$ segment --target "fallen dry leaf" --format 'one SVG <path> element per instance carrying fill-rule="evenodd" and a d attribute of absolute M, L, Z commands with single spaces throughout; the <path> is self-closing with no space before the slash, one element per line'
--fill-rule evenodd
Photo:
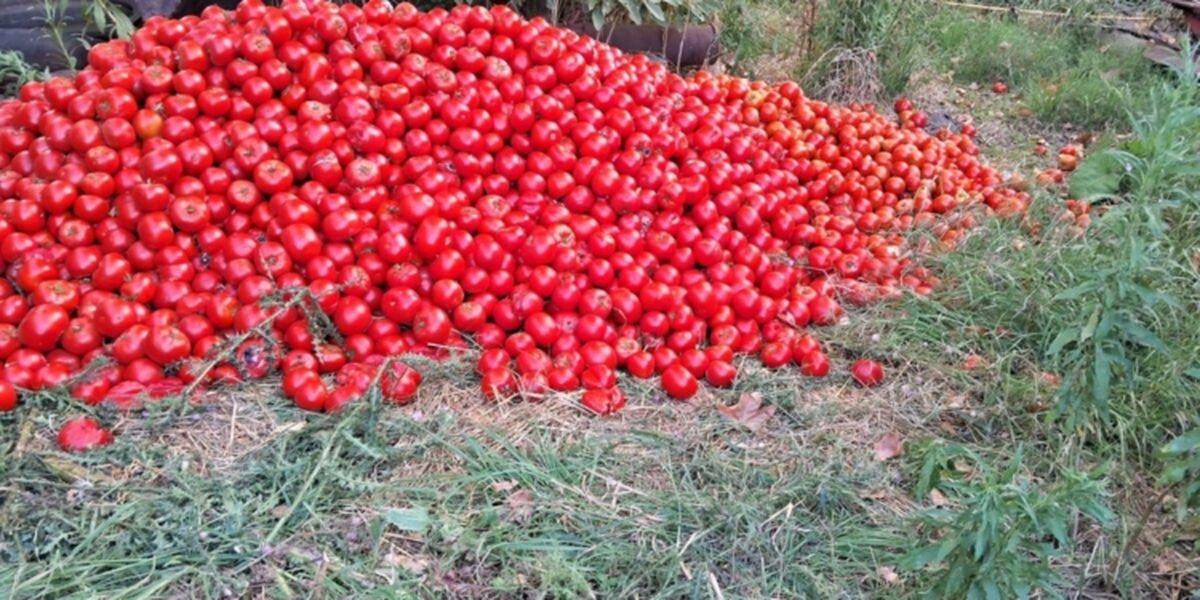
<path fill-rule="evenodd" d="M 878 439 L 874 446 L 874 457 L 877 462 L 883 462 L 899 456 L 903 454 L 903 440 L 896 432 L 889 432 Z"/>
<path fill-rule="evenodd" d="M 432 563 L 431 559 L 423 555 L 418 555 L 398 554 L 390 552 L 382 559 L 385 563 L 391 566 L 400 568 L 415 574 L 420 574 L 427 570 Z"/>
<path fill-rule="evenodd" d="M 888 585 L 896 585 L 900 583 L 900 578 L 894 567 L 888 566 L 881 566 L 877 567 L 877 575 Z"/>
<path fill-rule="evenodd" d="M 930 502 L 936 507 L 945 507 L 948 503 L 948 499 L 936 488 L 931 489 L 929 494 Z"/>
<path fill-rule="evenodd" d="M 71 484 L 83 483 L 90 484 L 114 485 L 118 482 L 111 477 L 103 473 L 92 471 L 71 461 L 53 456 L 46 455 L 38 457 L 47 469 L 58 476 L 64 481 Z"/>
<path fill-rule="evenodd" d="M 951 409 L 962 409 L 966 407 L 969 402 L 969 398 L 967 394 L 959 393 L 950 393 L 946 399 L 946 408 Z"/>
<path fill-rule="evenodd" d="M 966 475 L 970 475 L 974 473 L 975 469 L 974 465 L 965 459 L 953 459 L 951 464 L 956 472 Z"/>
<path fill-rule="evenodd" d="M 939 420 L 938 424 L 938 428 L 948 435 L 952 436 L 956 436 L 960 434 L 959 426 L 961 422 L 959 420 L 953 419 L 948 415 L 943 414 Z"/>
<path fill-rule="evenodd" d="M 515 481 L 509 480 L 505 480 L 501 481 L 498 481 L 491 484 L 491 489 L 497 492 L 504 493 L 513 490 L 517 485 Z"/>
<path fill-rule="evenodd" d="M 975 354 L 970 354 L 963 360 L 962 367 L 965 370 L 976 370 L 987 366 L 987 361 L 982 356 Z"/>
<path fill-rule="evenodd" d="M 272 435 L 278 435 L 298 432 L 304 429 L 308 424 L 304 421 L 295 421 L 281 424 L 276 427 L 272 433 Z"/>
<path fill-rule="evenodd" d="M 1041 382 L 1053 387 L 1056 387 L 1061 384 L 1061 378 L 1055 373 L 1047 371 L 1043 371 L 1038 374 L 1038 378 Z"/>
<path fill-rule="evenodd" d="M 503 516 L 505 520 L 515 524 L 522 525 L 529 521 L 532 516 L 534 508 L 534 501 L 532 493 L 527 489 L 521 489 L 511 494 L 505 499 L 503 509 Z"/>
<path fill-rule="evenodd" d="M 763 406 L 761 394 L 754 392 L 748 392 L 741 395 L 737 403 L 731 406 L 718 406 L 718 412 L 753 431 L 757 431 L 763 427 L 776 411 L 775 405 Z"/>
<path fill-rule="evenodd" d="M 859 493 L 860 498 L 870 500 L 882 500 L 888 498 L 891 494 L 886 490 L 881 488 L 879 489 L 872 489 L 864 490 Z"/>

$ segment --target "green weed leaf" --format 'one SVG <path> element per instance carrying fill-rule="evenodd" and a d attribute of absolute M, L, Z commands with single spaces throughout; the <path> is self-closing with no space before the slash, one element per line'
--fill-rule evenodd
<path fill-rule="evenodd" d="M 1086 201 L 1099 197 L 1119 194 L 1125 170 L 1125 166 L 1117 156 L 1109 151 L 1089 156 L 1080 163 L 1070 181 L 1070 196 Z"/>
<path fill-rule="evenodd" d="M 1162 452 L 1167 455 L 1178 455 L 1200 449 L 1200 428 L 1186 433 L 1180 437 L 1176 438 L 1162 448 Z"/>
<path fill-rule="evenodd" d="M 382 517 L 384 521 L 402 531 L 418 533 L 424 531 L 431 525 L 432 520 L 426 509 L 419 507 L 403 509 L 388 509 L 383 512 Z"/>

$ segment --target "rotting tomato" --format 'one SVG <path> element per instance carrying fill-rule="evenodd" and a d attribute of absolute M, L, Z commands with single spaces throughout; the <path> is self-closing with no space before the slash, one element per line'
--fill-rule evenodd
<path fill-rule="evenodd" d="M 111 432 L 103 428 L 92 417 L 81 417 L 69 420 L 60 428 L 57 438 L 58 445 L 63 451 L 75 453 L 84 452 L 110 444 L 114 439 Z"/>

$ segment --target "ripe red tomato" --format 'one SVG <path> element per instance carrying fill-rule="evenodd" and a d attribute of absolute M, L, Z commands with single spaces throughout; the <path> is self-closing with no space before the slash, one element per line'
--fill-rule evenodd
<path fill-rule="evenodd" d="M 882 383 L 884 376 L 883 368 L 880 364 L 874 361 L 865 359 L 860 359 L 854 362 L 851 369 L 851 374 L 855 381 L 861 385 L 868 387 L 873 387 Z"/>
<path fill-rule="evenodd" d="M 103 401 L 111 388 L 111 384 L 105 379 L 101 378 L 98 378 L 76 384 L 71 390 L 71 396 L 89 405 L 96 405 Z"/>
<path fill-rule="evenodd" d="M 736 368 L 729 362 L 722 360 L 713 360 L 708 365 L 705 372 L 705 379 L 712 385 L 716 387 L 729 387 L 733 382 L 737 374 Z"/>
<path fill-rule="evenodd" d="M 825 377 L 829 372 L 830 368 L 830 364 L 825 354 L 818 350 L 804 355 L 800 358 L 800 369 L 802 374 L 812 377 Z"/>
<path fill-rule="evenodd" d="M 517 391 L 516 379 L 511 371 L 506 368 L 495 368 L 482 372 L 482 390 L 485 398 L 492 399 L 498 399 L 513 396 Z"/>
<path fill-rule="evenodd" d="M 0 378 L 0 412 L 6 412 L 15 409 L 17 405 L 17 395 L 15 390 L 13 384 Z"/>
<path fill-rule="evenodd" d="M 359 334 L 365 332 L 371 323 L 372 313 L 370 306 L 360 298 L 352 296 L 346 296 L 339 300 L 333 312 L 333 320 L 335 325 L 342 334 L 347 335 Z"/>
<path fill-rule="evenodd" d="M 385 398 L 399 404 L 406 404 L 414 400 L 422 380 L 420 372 L 400 362 L 393 362 L 381 379 L 381 390 Z"/>
<path fill-rule="evenodd" d="M 661 376 L 663 390 L 672 398 L 678 400 L 688 400 L 698 392 L 698 382 L 695 376 L 681 364 L 674 363 L 664 369 Z"/>
<path fill-rule="evenodd" d="M 133 304 L 124 300 L 113 297 L 99 303 L 94 318 L 94 322 L 98 332 L 107 337 L 114 338 L 122 334 L 138 322 L 138 316 Z"/>
<path fill-rule="evenodd" d="M 67 330 L 70 322 L 69 314 L 63 307 L 53 304 L 41 304 L 31 309 L 22 319 L 18 328 L 18 334 L 20 341 L 24 346 L 40 352 L 47 352 L 56 348 L 60 339 Z"/>
<path fill-rule="evenodd" d="M 771 342 L 763 346 L 761 353 L 761 358 L 764 366 L 771 368 L 778 368 L 790 363 L 793 357 L 791 348 L 788 343 L 782 342 Z"/>
<path fill-rule="evenodd" d="M 60 343 L 63 349 L 77 356 L 83 356 L 100 347 L 103 341 L 92 320 L 85 318 L 75 318 L 70 321 L 61 339 Z M 0 346 L 4 345 L 0 341 Z M 0 350 L 0 355 L 4 354 Z"/>
<path fill-rule="evenodd" d="M 619 389 L 613 388 L 605 389 L 590 389 L 584 392 L 581 398 L 581 403 L 585 408 L 594 413 L 602 416 L 611 414 L 616 412 L 625 406 L 625 399 L 623 394 Z"/>
<path fill-rule="evenodd" d="M 191 356 L 192 343 L 184 332 L 173 326 L 156 326 L 151 329 L 145 346 L 146 354 L 149 358 L 160 365 L 165 366 L 177 363 Z"/>
<path fill-rule="evenodd" d="M 446 342 L 449 338 L 451 328 L 449 318 L 443 309 L 431 305 L 425 305 L 416 311 L 413 321 L 413 332 L 419 342 L 426 344 L 441 344 Z"/>
<path fill-rule="evenodd" d="M 69 420 L 61 427 L 57 439 L 58 445 L 63 451 L 77 453 L 87 451 L 110 444 L 114 440 L 111 432 L 103 428 L 91 417 L 82 417 Z"/>

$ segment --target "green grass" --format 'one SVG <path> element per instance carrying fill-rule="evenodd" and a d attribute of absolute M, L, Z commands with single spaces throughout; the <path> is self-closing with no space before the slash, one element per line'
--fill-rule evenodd
<path fill-rule="evenodd" d="M 937 11 L 920 26 L 933 43 L 924 50 L 934 68 L 953 72 L 958 81 L 988 85 L 997 80 L 1006 82 L 1013 93 L 1020 94 L 1035 117 L 1047 122 L 1068 123 L 1085 127 L 1101 128 L 1126 124 L 1126 108 L 1138 109 L 1144 105 L 1146 91 L 1166 78 L 1157 67 L 1134 51 L 1123 47 L 1106 45 L 1098 36 L 1096 29 L 1070 21 L 1060 23 L 1011 21 L 1000 18 L 979 19 L 957 11 Z"/>
<path fill-rule="evenodd" d="M 473 434 L 448 412 L 418 421 L 389 412 L 383 420 L 367 407 L 341 418 L 310 417 L 302 431 L 276 437 L 271 444 L 217 475 L 194 472 L 205 456 L 173 454 L 162 446 L 126 440 L 81 458 L 34 452 L 4 463 L 4 504 L 0 512 L 0 586 L 14 598 L 158 597 L 169 592 L 195 597 L 250 594 L 267 589 L 272 597 L 359 595 L 388 584 L 418 597 L 506 596 L 529 592 L 535 597 L 710 597 L 718 587 L 727 597 L 826 597 L 854 588 L 907 543 L 898 518 L 871 509 L 859 490 L 885 484 L 887 474 L 880 468 L 847 468 L 835 454 L 826 458 L 783 437 L 770 441 L 777 453 L 756 455 L 754 438 L 709 413 L 694 424 L 703 434 L 677 438 L 658 431 L 609 428 L 598 422 L 591 434 L 568 438 L 543 428 L 518 441 L 493 430 Z M 96 475 L 90 486 L 71 485 L 61 478 L 63 460 Z M 127 464 L 139 465 L 133 476 L 117 485 L 105 484 L 101 474 Z M 280 416 L 293 421 L 298 415 L 281 408 Z"/>
<path fill-rule="evenodd" d="M 980 425 L 993 434 L 982 447 L 1013 447 L 1020 441 L 1032 449 L 1026 456 L 1049 485 L 1070 471 L 1108 465 L 1114 487 L 1130 490 L 1132 504 L 1124 505 L 1118 537 L 1122 550 L 1107 557 L 1109 583 L 1129 593 L 1131 561 L 1127 548 L 1142 545 L 1139 511 L 1159 509 L 1154 499 L 1168 496 L 1170 489 L 1147 490 L 1145 486 L 1165 467 L 1160 448 L 1194 426 L 1200 400 L 1196 393 L 1200 361 L 1200 267 L 1195 254 L 1200 245 L 1200 109 L 1196 109 L 1197 93 L 1186 74 L 1178 84 L 1162 84 L 1147 92 L 1145 112 L 1130 114 L 1131 141 L 1088 158 L 1075 175 L 1074 194 L 1094 203 L 1093 223 L 1084 235 L 1057 220 L 1063 209 L 1057 197 L 1041 194 L 1026 221 L 993 221 L 953 252 L 941 256 L 934 264 L 948 283 L 931 299 L 909 298 L 899 307 L 882 307 L 873 319 L 863 319 L 840 334 L 853 341 L 875 332 L 878 352 L 954 369 L 969 355 L 984 356 L 992 366 L 976 374 L 960 372 L 953 378 L 977 395 L 989 412 Z M 1200 472 L 1173 472 L 1166 483 L 1178 483 L 1185 496 L 1194 494 Z M 1058 374 L 1062 384 L 1047 383 L 1040 372 Z M 1172 538 L 1163 547 L 1180 542 Z"/>
<path fill-rule="evenodd" d="M 733 70 L 751 77 L 759 76 L 755 68 L 756 62 L 777 57 L 794 57 L 805 54 L 808 42 L 803 19 L 804 12 L 786 0 L 725 0 L 719 16 L 721 25 L 720 38 L 724 61 L 732 65 Z M 800 73 L 793 73 L 793 77 L 799 77 Z M 796 64 L 804 64 L 802 59 Z"/>
<path fill-rule="evenodd" d="M 872 48 L 878 57 L 878 77 L 889 97 L 904 93 L 913 74 L 924 69 L 951 73 L 963 84 L 978 83 L 988 88 L 996 80 L 1005 81 L 1037 119 L 1050 123 L 1068 123 L 1081 127 L 1103 129 L 1126 125 L 1126 109 L 1144 107 L 1146 91 L 1169 77 L 1134 50 L 1104 42 L 1098 29 L 1081 19 L 1010 19 L 1006 16 L 950 8 L 931 3 L 864 0 L 832 0 L 821 3 L 814 23 L 807 23 L 805 10 L 779 0 L 727 0 L 722 22 L 722 42 L 735 71 L 757 76 L 761 66 L 773 67 L 782 60 L 784 73 L 769 67 L 772 76 L 788 76 L 815 90 L 831 74 L 829 58 L 841 48 Z M 1068 11 L 1081 16 L 1114 8 L 1105 4 L 1074 1 L 999 3 L 1043 10 Z"/>

